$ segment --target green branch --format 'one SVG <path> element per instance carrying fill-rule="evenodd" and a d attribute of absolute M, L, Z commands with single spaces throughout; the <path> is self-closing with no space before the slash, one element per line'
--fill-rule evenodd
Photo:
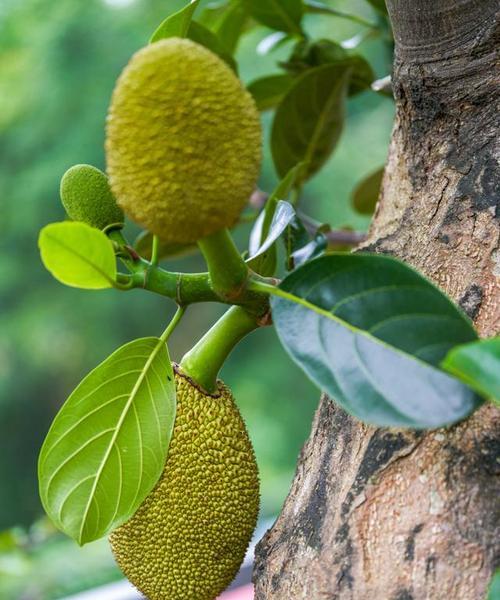
<path fill-rule="evenodd" d="M 249 290 L 247 285 L 253 275 L 240 255 L 229 233 L 225 230 L 201 241 L 200 244 L 211 273 L 181 273 L 168 271 L 140 257 L 128 243 L 121 231 L 113 231 L 108 234 L 115 246 L 117 256 L 127 269 L 129 274 L 119 273 L 114 286 L 121 290 L 144 289 L 172 299 L 181 306 L 202 302 L 217 302 L 245 307 L 250 312 L 258 317 L 265 315 L 269 310 L 268 295 Z"/>
<path fill-rule="evenodd" d="M 206 261 L 210 276 L 212 287 L 219 297 L 231 302 L 237 303 L 238 297 L 244 292 L 245 286 L 249 276 L 249 271 L 248 267 L 239 253 L 229 232 L 224 229 L 198 241 L 198 245 Z"/>
<path fill-rule="evenodd" d="M 209 393 L 214 393 L 217 389 L 217 376 L 222 366 L 230 353 L 239 341 L 249 333 L 259 327 L 258 319 L 240 307 L 235 306 L 229 309 L 221 318 L 205 335 L 181 360 L 180 367 L 184 373 Z"/>

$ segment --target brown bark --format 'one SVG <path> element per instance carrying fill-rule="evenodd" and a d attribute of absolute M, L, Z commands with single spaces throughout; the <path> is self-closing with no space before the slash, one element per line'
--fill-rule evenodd
<path fill-rule="evenodd" d="M 487 404 L 465 422 L 449 429 L 423 433 L 367 427 L 345 413 L 324 396 L 317 412 L 310 437 L 301 454 L 292 488 L 277 522 L 258 545 L 254 575 L 257 600 L 336 600 L 482 600 L 495 566 L 499 564 L 500 412 Z M 499 120 L 498 34 L 499 30 L 498 0 L 388 0 L 396 41 L 396 53 L 393 80 L 397 112 L 383 189 L 366 248 L 372 251 L 391 253 L 413 264 L 436 282 L 468 312 L 483 337 L 499 333 L 500 325 Z"/>

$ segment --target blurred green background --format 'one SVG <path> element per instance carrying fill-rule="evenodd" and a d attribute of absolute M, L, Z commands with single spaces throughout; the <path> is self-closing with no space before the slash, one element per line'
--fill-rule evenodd
<path fill-rule="evenodd" d="M 47 223 L 65 219 L 58 197 L 59 179 L 72 164 L 85 162 L 104 168 L 103 140 L 107 106 L 115 79 L 134 51 L 145 44 L 162 19 L 185 4 L 185 0 L 0 0 L 0 218 L 1 234 L 0 273 L 0 533 L 0 600 L 50 600 L 120 577 L 104 540 L 79 549 L 73 542 L 54 532 L 43 516 L 38 496 L 36 476 L 37 453 L 54 414 L 78 381 L 116 347 L 136 337 L 160 334 L 174 307 L 164 299 L 143 293 L 87 292 L 62 287 L 42 268 L 37 249 L 38 230 Z M 262 480 L 262 516 L 277 515 L 289 487 L 298 453 L 307 436 L 319 394 L 282 352 L 272 329 L 255 332 L 234 352 L 224 369 L 223 378 L 232 387 L 254 442 Z M 351 212 L 349 194 L 358 179 L 384 164 L 393 116 L 391 100 L 367 91 L 350 102 L 347 126 L 335 156 L 306 188 L 304 205 L 312 216 L 333 225 L 367 229 L 368 219 Z M 242 38 L 237 55 L 242 79 L 246 82 L 277 71 L 276 63 L 290 53 L 290 43 L 262 57 L 256 51 L 257 44 L 271 32 L 259 26 Z M 171 339 L 171 355 L 178 360 L 223 311 L 216 305 L 190 307 L 189 315 Z M 347 20 L 309 15 L 305 25 L 311 34 L 341 41 L 355 36 L 362 28 Z M 390 72 L 391 45 L 375 37 L 359 47 L 380 78 Z M 375 19 L 372 9 L 362 0 L 333 0 L 330 5 Z M 269 191 L 277 182 L 268 149 L 260 186 Z M 169 263 L 173 269 L 203 270 L 199 256 Z M 248 236 L 248 225 L 235 232 L 242 251 Z M 272 115 L 265 114 L 266 140 Z"/>

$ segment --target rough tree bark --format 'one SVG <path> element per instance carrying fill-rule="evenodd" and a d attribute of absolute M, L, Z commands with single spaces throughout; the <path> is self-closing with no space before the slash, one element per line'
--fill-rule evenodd
<path fill-rule="evenodd" d="M 254 576 L 257 600 L 366 600 L 482 600 L 499 557 L 499 514 L 500 432 L 499 411 L 487 404 L 465 422 L 450 429 L 423 433 L 367 427 L 342 411 L 329 398 L 322 397 L 310 437 L 301 454 L 294 482 L 279 519 L 258 546 Z M 397 43 L 393 79 L 397 111 L 383 189 L 366 247 L 370 250 L 394 254 L 414 265 L 440 285 L 470 315 L 483 337 L 500 333 L 500 255 L 499 82 L 498 47 L 500 24 L 498 0 L 387 0 Z"/>

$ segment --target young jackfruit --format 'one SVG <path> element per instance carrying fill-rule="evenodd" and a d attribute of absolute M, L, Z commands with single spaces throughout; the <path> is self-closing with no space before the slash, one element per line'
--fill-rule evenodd
<path fill-rule="evenodd" d="M 229 584 L 236 574 L 243 559 L 256 524 L 259 504 L 259 484 L 254 452 L 243 421 L 229 389 L 219 381 L 217 394 L 210 396 L 201 391 L 186 377 L 177 371 L 175 376 L 177 388 L 177 412 L 174 430 L 164 471 L 157 485 L 132 518 L 112 533 L 110 539 L 113 552 L 120 567 L 129 580 L 150 600 L 214 600 Z"/>
<path fill-rule="evenodd" d="M 81 164 L 72 167 L 63 175 L 60 186 L 60 194 L 63 205 L 69 217 L 75 221 L 81 221 L 99 229 L 114 225 L 120 226 L 124 220 L 124 214 L 117 204 L 110 187 L 106 175 L 98 169 L 90 165 Z"/>
<path fill-rule="evenodd" d="M 112 99 L 108 117 L 106 146 L 108 171 L 112 188 L 121 206 L 132 219 L 169 243 L 192 243 L 223 228 L 234 225 L 256 184 L 261 162 L 261 128 L 258 112 L 252 98 L 226 63 L 207 49 L 187 39 L 169 38 L 145 47 L 136 53 L 118 80 Z"/>

